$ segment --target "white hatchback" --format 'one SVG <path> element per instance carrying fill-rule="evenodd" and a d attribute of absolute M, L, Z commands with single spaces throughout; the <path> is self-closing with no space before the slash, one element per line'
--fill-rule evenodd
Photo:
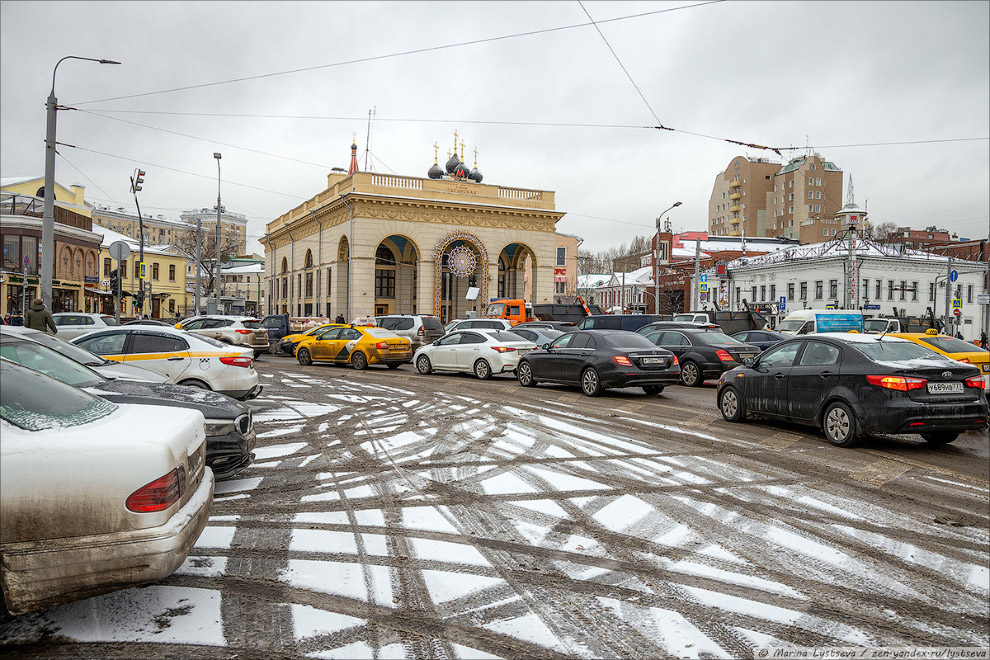
<path fill-rule="evenodd" d="M 167 377 L 167 382 L 213 390 L 241 400 L 254 399 L 263 389 L 258 383 L 259 377 L 253 365 L 253 349 L 228 345 L 212 339 L 166 327 L 129 325 L 88 333 L 75 339 L 71 342 L 105 358 L 142 367 Z"/>
<path fill-rule="evenodd" d="M 455 371 L 472 372 L 480 379 L 488 379 L 495 373 L 514 372 L 521 356 L 537 348 L 536 344 L 518 335 L 504 330 L 484 329 L 454 331 L 431 344 L 422 347 L 416 351 L 413 361 L 420 374 L 428 374 L 434 371 Z"/>
<path fill-rule="evenodd" d="M 116 319 L 112 316 L 104 314 L 68 312 L 53 313 L 53 318 L 56 326 L 57 334 L 66 341 L 85 333 L 103 328 L 117 326 Z"/>

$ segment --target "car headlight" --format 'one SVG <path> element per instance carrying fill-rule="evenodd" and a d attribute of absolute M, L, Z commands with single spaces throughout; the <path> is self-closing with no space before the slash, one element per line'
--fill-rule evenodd
<path fill-rule="evenodd" d="M 220 436 L 229 434 L 235 430 L 235 423 L 227 420 L 207 420 L 205 426 L 205 432 L 207 436 Z"/>

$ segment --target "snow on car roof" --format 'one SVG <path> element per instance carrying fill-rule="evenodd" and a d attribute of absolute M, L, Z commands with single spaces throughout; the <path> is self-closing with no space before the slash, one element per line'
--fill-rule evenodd
<path fill-rule="evenodd" d="M 836 339 L 850 343 L 866 343 L 882 341 L 887 342 L 907 342 L 907 340 L 896 337 L 855 333 L 830 332 L 828 333 L 819 333 L 806 336 L 810 338 L 820 337 Z"/>

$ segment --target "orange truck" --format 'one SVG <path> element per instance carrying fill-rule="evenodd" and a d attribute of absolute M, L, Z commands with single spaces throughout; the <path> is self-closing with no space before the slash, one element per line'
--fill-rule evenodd
<path fill-rule="evenodd" d="M 492 300 L 486 307 L 483 316 L 485 318 L 495 318 L 508 320 L 513 326 L 523 322 L 536 320 L 531 313 L 531 306 L 522 299 L 515 299 L 502 298 Z"/>
<path fill-rule="evenodd" d="M 544 320 L 555 320 L 576 323 L 586 316 L 603 313 L 600 308 L 593 305 L 589 307 L 581 297 L 576 297 L 577 304 L 542 304 L 534 306 L 521 299 L 513 299 L 503 298 L 492 300 L 485 309 L 483 317 L 505 319 L 513 325 L 529 321 Z"/>

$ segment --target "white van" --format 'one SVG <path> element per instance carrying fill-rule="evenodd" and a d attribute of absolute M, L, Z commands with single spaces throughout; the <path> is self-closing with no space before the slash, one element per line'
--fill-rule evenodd
<path fill-rule="evenodd" d="M 806 309 L 792 312 L 788 314 L 775 330 L 779 332 L 790 335 L 800 335 L 825 332 L 848 332 L 854 330 L 861 333 L 864 331 L 864 322 L 862 312 L 857 310 L 840 310 Z"/>

